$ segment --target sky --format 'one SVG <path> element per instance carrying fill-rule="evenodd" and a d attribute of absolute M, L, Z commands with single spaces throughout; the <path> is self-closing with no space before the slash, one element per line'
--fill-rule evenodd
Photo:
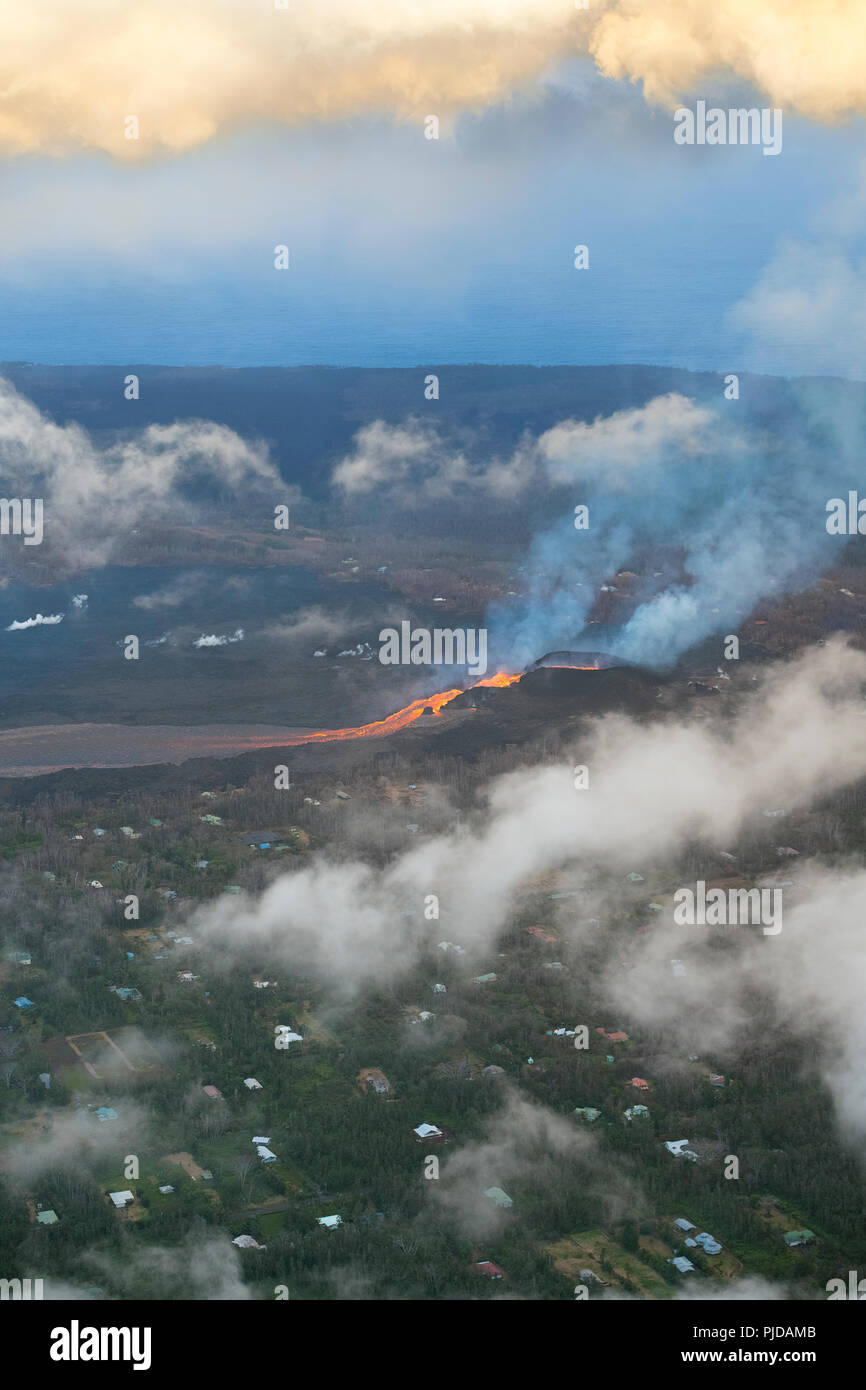
<path fill-rule="evenodd" d="M 267 0 L 193 1 L 179 18 L 163 0 L 127 6 L 114 0 L 49 0 L 31 20 L 10 0 L 0 2 L 0 360 L 75 363 L 422 365 L 426 362 L 648 363 L 705 369 L 862 376 L 866 367 L 863 135 L 866 16 L 854 1 L 827 8 L 791 0 L 724 0 L 709 12 L 696 0 L 608 0 L 582 12 L 560 0 L 446 0 L 432 7 L 417 0 L 317 0 L 316 4 Z M 771 158 L 758 145 L 677 145 L 673 111 L 701 100 L 722 108 L 752 106 L 782 111 L 782 149 Z M 275 247 L 289 247 L 289 270 L 275 270 Z M 574 269 L 575 246 L 589 247 L 589 268 Z M 439 120 L 438 139 L 427 139 L 432 114 Z"/>

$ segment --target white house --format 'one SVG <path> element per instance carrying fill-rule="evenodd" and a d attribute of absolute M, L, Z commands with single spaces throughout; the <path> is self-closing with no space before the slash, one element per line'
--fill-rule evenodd
<path fill-rule="evenodd" d="M 264 1145 L 259 1144 L 257 1147 L 257 1152 L 262 1161 L 266 1163 L 270 1163 L 276 1161 L 277 1157 L 269 1148 Z"/>
<path fill-rule="evenodd" d="M 252 1091 L 256 1090 L 263 1089 L 262 1085 L 253 1077 L 244 1078 L 244 1084 L 246 1088 Z"/>
<path fill-rule="evenodd" d="M 267 1145 L 270 1141 L 270 1137 L 266 1136 L 262 1136 L 253 1136 L 252 1141 L 253 1145 Z"/>
<path fill-rule="evenodd" d="M 123 1191 L 109 1192 L 109 1197 L 117 1209 L 123 1209 L 127 1204 L 135 1200 L 133 1191 L 128 1190 L 121 1190 Z"/>
<path fill-rule="evenodd" d="M 424 1123 L 415 1128 L 413 1131 L 419 1139 L 423 1139 L 433 1137 L 441 1137 L 442 1132 L 437 1126 Z"/>
<path fill-rule="evenodd" d="M 683 1157 L 693 1161 L 697 1161 L 697 1154 L 688 1148 L 689 1141 L 687 1138 L 675 1141 L 665 1141 L 665 1148 L 673 1155 L 679 1157 Z"/>

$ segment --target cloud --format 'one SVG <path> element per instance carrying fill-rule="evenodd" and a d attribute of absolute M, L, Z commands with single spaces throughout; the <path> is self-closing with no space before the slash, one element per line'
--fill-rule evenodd
<path fill-rule="evenodd" d="M 151 594 L 138 595 L 132 601 L 134 606 L 145 611 L 157 611 L 162 609 L 179 607 L 202 590 L 205 580 L 204 576 L 198 573 L 182 575 Z"/>
<path fill-rule="evenodd" d="M 592 1137 L 572 1123 L 543 1106 L 531 1102 L 514 1091 L 509 1091 L 505 1105 L 489 1123 L 487 1136 L 482 1140 L 465 1144 L 444 1159 L 439 1179 L 428 1184 L 428 1193 L 459 1231 L 471 1239 L 482 1240 L 493 1236 L 508 1220 L 508 1209 L 499 1207 L 485 1193 L 488 1188 L 496 1186 L 507 1190 L 507 1183 L 529 1179 L 539 1185 L 555 1181 L 555 1160 L 567 1160 L 571 1163 L 592 1159 L 596 1148 Z"/>
<path fill-rule="evenodd" d="M 770 362 L 774 368 L 797 374 L 832 374 L 862 380 L 866 372 L 866 256 L 846 237 L 839 235 L 809 240 L 783 239 L 753 287 L 727 312 L 728 323 L 745 336 L 747 361 L 760 369 Z"/>
<path fill-rule="evenodd" d="M 45 543 L 58 562 L 73 567 L 104 565 L 137 524 L 191 520 L 197 511 L 189 490 L 204 483 L 217 485 L 237 497 L 279 485 L 281 499 L 285 490 L 263 444 L 246 442 L 230 428 L 203 420 L 178 421 L 170 425 L 153 425 L 101 445 L 77 424 L 57 425 L 0 377 L 0 463 L 8 490 L 44 498 Z"/>
<path fill-rule="evenodd" d="M 479 499 L 510 510 L 521 500 L 560 516 L 534 536 L 524 565 L 526 593 L 494 604 L 487 615 L 492 659 L 502 668 L 517 669 L 553 648 L 601 647 L 624 659 L 660 668 L 712 633 L 730 633 L 760 599 L 810 584 L 835 550 L 825 528 L 827 496 L 847 494 L 859 454 L 848 402 L 815 390 L 803 394 L 786 420 L 777 419 L 772 433 L 744 409 L 722 400 L 721 383 L 716 404 L 709 406 L 674 391 L 591 421 L 563 420 L 536 437 L 527 432 L 508 455 L 486 457 L 483 435 L 465 430 L 457 442 L 436 425 L 413 417 L 396 426 L 379 420 L 356 433 L 353 451 L 336 466 L 331 481 L 348 502 L 360 503 L 368 495 L 406 509 Z M 601 587 L 621 570 L 641 568 L 628 600 L 603 636 L 587 623 Z M 574 509 L 579 503 L 589 506 L 590 527 L 576 531 Z M 818 421 L 833 445 L 817 449 L 814 440 Z M 652 566 L 638 559 L 652 553 Z"/>
<path fill-rule="evenodd" d="M 589 480 L 615 491 L 626 490 L 638 475 L 656 472 L 673 461 L 690 466 L 713 450 L 717 428 L 715 413 L 676 392 L 655 398 L 642 407 L 622 410 L 593 421 L 564 420 L 535 438 L 528 432 L 509 456 L 470 461 L 465 451 L 443 435 L 436 425 L 411 417 L 399 425 L 391 425 L 381 419 L 361 428 L 355 436 L 354 449 L 332 471 L 331 484 L 347 498 L 387 490 L 391 498 L 406 505 L 450 499 L 469 489 L 508 502 L 539 487 L 564 487 Z M 466 445 L 478 450 L 478 440 L 468 440 Z"/>
<path fill-rule="evenodd" d="M 607 968 L 605 986 L 611 999 L 642 1027 L 650 1027 L 682 1051 L 723 1049 L 735 1057 L 750 1034 L 755 997 L 762 998 L 763 1027 L 778 1036 L 790 1033 L 805 1039 L 834 1098 L 840 1123 L 847 1134 L 861 1142 L 866 1132 L 866 1085 L 861 1068 L 866 1032 L 862 1009 L 866 972 L 862 949 L 862 925 L 866 902 L 866 872 L 860 867 L 832 868 L 810 861 L 798 863 L 794 890 L 781 890 L 785 910 L 780 934 L 767 940 L 742 928 L 682 927 L 662 918 L 640 956 Z M 686 958 L 686 974 L 671 987 L 670 957 Z M 727 950 L 718 949 L 718 933 L 728 930 Z"/>
<path fill-rule="evenodd" d="M 59 1169 L 87 1177 L 90 1169 L 104 1170 L 116 1161 L 118 1188 L 128 1185 L 122 1180 L 122 1154 L 137 1151 L 126 1146 L 143 1144 L 147 1141 L 148 1118 L 142 1107 L 126 1094 L 119 1105 L 119 1115 L 116 1121 L 99 1122 L 94 1113 L 73 1110 L 51 1112 L 48 1132 L 40 1133 L 38 1146 L 26 1141 L 13 1143 L 6 1151 L 4 1169 L 13 1180 L 26 1184 L 51 1174 Z"/>
<path fill-rule="evenodd" d="M 467 972 L 491 953 L 525 883 L 551 871 L 562 872 L 582 902 L 563 906 L 559 924 L 562 957 L 586 963 L 588 949 L 601 952 L 591 969 L 612 1012 L 680 1054 L 748 1048 L 758 1006 L 763 1029 L 803 1038 L 833 1097 L 843 1131 L 859 1143 L 866 1134 L 866 1091 L 861 1070 L 866 1034 L 862 1003 L 866 980 L 861 931 L 866 907 L 866 869 L 798 860 L 794 889 L 783 889 L 783 931 L 768 937 L 757 927 L 681 927 L 666 913 L 625 953 L 621 934 L 598 936 L 589 913 L 605 922 L 622 914 L 624 855 L 629 868 L 687 884 L 682 863 L 694 864 L 694 846 L 710 849 L 754 838 L 765 807 L 782 808 L 792 822 L 866 776 L 866 657 L 837 639 L 761 676 L 732 716 L 637 721 L 609 714 L 582 735 L 579 758 L 517 770 L 488 783 L 457 829 L 440 829 L 382 866 L 349 857 L 337 862 L 319 854 L 301 868 L 277 876 L 260 896 L 234 895 L 203 904 L 190 914 L 190 928 L 203 949 L 230 963 L 253 960 L 321 977 L 336 996 L 405 979 L 440 939 L 455 939 L 465 948 Z M 511 1108 L 502 1133 L 465 1162 L 464 1196 L 483 1226 L 487 1209 L 473 1194 L 523 1171 L 519 1136 L 527 1111 Z M 574 791 L 572 761 L 590 767 L 590 790 Z M 424 899 L 437 894 L 444 919 L 430 923 L 423 919 Z M 672 958 L 686 959 L 686 975 L 672 977 Z"/>
<path fill-rule="evenodd" d="M 191 0 L 180 15 L 168 0 L 147 0 L 130 12 L 119 0 L 79 0 L 73 10 L 61 0 L 51 0 L 34 26 L 7 0 L 0 8 L 0 85 L 5 93 L 0 115 L 0 147 L 13 154 L 44 150 L 55 155 L 75 146 L 105 150 L 122 159 L 186 150 L 240 124 L 340 119 L 367 112 L 421 119 L 430 111 L 485 106 L 524 84 L 570 47 L 569 36 L 581 27 L 580 20 L 557 0 L 442 0 L 432 8 L 421 0 L 322 0 L 315 6 L 251 7 L 238 0 L 228 0 L 216 7 L 204 0 Z M 139 118 L 139 139 L 127 139 L 125 121 L 130 114 Z"/>
<path fill-rule="evenodd" d="M 227 645 L 239 642 L 244 640 L 244 629 L 238 628 L 233 635 L 202 635 L 192 644 L 195 649 L 208 648 L 223 647 Z"/>
<path fill-rule="evenodd" d="M 38 613 L 34 617 L 23 620 L 15 620 L 5 628 L 6 632 L 21 631 L 26 630 L 34 627 L 46 625 L 56 625 L 63 621 L 65 614 L 45 615 Z"/>
<path fill-rule="evenodd" d="M 822 121 L 865 108 L 866 37 L 859 0 L 840 0 L 829 10 L 805 0 L 764 0 L 758 12 L 749 0 L 721 0 L 709 8 L 700 0 L 611 0 L 579 12 L 557 0 L 384 0 L 321 0 L 314 6 L 251 6 L 232 0 L 215 7 L 206 0 L 190 0 L 181 13 L 167 0 L 146 0 L 131 8 L 116 0 L 46 0 L 36 25 L 12 0 L 0 4 L 0 150 L 14 154 L 45 152 L 55 155 L 80 147 L 107 151 L 120 160 L 184 151 L 244 124 L 345 119 L 368 113 L 422 121 L 427 114 L 480 109 L 508 98 L 568 58 L 589 52 L 604 76 L 642 82 L 648 99 L 667 105 L 722 72 L 754 84 L 779 106 L 794 107 Z M 126 138 L 130 115 L 138 118 L 138 138 Z"/>
<path fill-rule="evenodd" d="M 301 869 L 277 877 L 259 897 L 235 895 L 204 904 L 191 915 L 191 933 L 230 958 L 265 951 L 295 970 L 320 972 L 339 991 L 392 980 L 411 970 L 424 947 L 447 936 L 443 924 L 423 922 L 424 897 L 435 892 L 452 919 L 461 923 L 459 941 L 474 958 L 489 950 L 511 909 L 515 892 L 528 877 L 563 866 L 620 868 L 625 845 L 634 864 L 672 853 L 697 838 L 716 844 L 731 838 L 766 806 L 800 807 L 866 775 L 866 713 L 859 687 L 866 678 L 866 657 L 837 640 L 765 676 L 758 697 L 747 701 L 737 719 L 719 725 L 687 720 L 639 725 L 617 715 L 604 718 L 585 741 L 579 760 L 592 768 L 592 792 L 576 793 L 570 763 L 518 771 L 491 782 L 474 811 L 464 816 L 459 829 L 431 835 L 382 867 L 357 860 L 334 861 L 319 855 Z"/>
<path fill-rule="evenodd" d="M 286 620 L 271 625 L 263 629 L 263 635 L 268 639 L 288 644 L 319 643 L 340 639 L 357 628 L 358 622 L 349 615 L 332 613 L 320 606 L 314 605 L 299 611 Z"/>
<path fill-rule="evenodd" d="M 804 0 L 720 0 L 709 6 L 702 0 L 616 0 L 593 26 L 589 47 L 601 72 L 610 78 L 642 82 L 648 101 L 670 107 L 723 74 L 733 74 L 754 86 L 776 106 L 797 109 L 815 120 L 835 120 L 846 114 L 866 111 L 866 25 L 860 0 L 840 0 L 830 8 Z"/>
<path fill-rule="evenodd" d="M 380 419 L 359 429 L 355 437 L 355 450 L 336 466 L 332 474 L 332 485 L 347 497 L 368 494 L 385 486 L 391 494 L 405 502 L 450 498 L 458 487 L 471 485 L 475 477 L 462 453 L 453 451 L 443 444 L 436 427 L 411 418 L 401 425 L 393 426 Z"/>
<path fill-rule="evenodd" d="M 677 1290 L 674 1296 L 677 1301 L 772 1301 L 785 1300 L 788 1292 L 783 1288 L 758 1275 L 744 1278 L 737 1279 L 728 1285 L 721 1287 L 717 1281 L 696 1283 L 687 1282 L 682 1288 Z"/>
<path fill-rule="evenodd" d="M 82 1258 L 83 1262 L 108 1284 L 117 1297 L 126 1300 L 155 1297 L 162 1301 L 189 1299 L 208 1301 L 236 1301 L 253 1299 L 253 1290 L 243 1282 L 239 1252 L 228 1239 L 211 1234 L 204 1228 L 189 1233 L 179 1245 L 127 1249 L 121 1261 L 108 1252 L 90 1250 Z"/>
<path fill-rule="evenodd" d="M 703 456 L 711 454 L 715 443 L 716 417 L 712 411 L 676 392 L 654 398 L 643 407 L 623 410 L 589 423 L 574 420 L 562 422 L 541 435 L 537 442 L 537 449 L 550 482 L 560 486 L 586 480 L 605 483 L 612 490 L 623 490 L 633 483 L 637 473 L 656 472 L 674 459 L 679 465 L 693 467 Z"/>

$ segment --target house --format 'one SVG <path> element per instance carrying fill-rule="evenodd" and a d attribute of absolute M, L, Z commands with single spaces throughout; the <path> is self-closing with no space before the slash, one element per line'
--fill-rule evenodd
<path fill-rule="evenodd" d="M 574 1114 L 579 1115 L 589 1122 L 595 1122 L 602 1116 L 602 1111 L 592 1107 L 575 1107 Z"/>
<path fill-rule="evenodd" d="M 191 982 L 199 978 L 189 971 L 182 971 L 177 974 L 178 980 L 184 982 Z"/>
<path fill-rule="evenodd" d="M 159 1186 L 159 1192 L 164 1195 L 172 1194 L 175 1190 L 173 1185 L 168 1184 L 166 1185 Z"/>
<path fill-rule="evenodd" d="M 815 1239 L 814 1233 L 809 1230 L 805 1229 L 803 1230 L 786 1232 L 783 1238 L 786 1245 L 792 1248 L 806 1244 Z"/>
<path fill-rule="evenodd" d="M 21 1010 L 25 1010 L 34 1007 L 34 1006 L 31 1000 L 25 996 L 20 996 L 14 1000 L 14 1005 Z"/>
<path fill-rule="evenodd" d="M 532 935 L 542 942 L 549 944 L 556 943 L 557 937 L 555 934 L 548 932 L 538 926 L 533 926 L 525 929 L 527 933 Z"/>
<path fill-rule="evenodd" d="M 487 973 L 475 978 L 475 983 L 480 984 L 494 981 L 498 978 L 495 973 Z"/>
<path fill-rule="evenodd" d="M 611 1032 L 606 1032 L 603 1027 L 597 1027 L 595 1032 L 608 1040 L 617 1043 L 624 1042 L 629 1040 L 629 1035 L 623 1031 Z"/>
<path fill-rule="evenodd" d="M 513 1205 L 513 1199 L 499 1187 L 495 1186 L 486 1189 L 484 1195 L 491 1199 L 498 1207 L 509 1208 Z"/>
<path fill-rule="evenodd" d="M 440 994 L 444 994 L 448 992 L 447 991 L 446 986 L 442 983 L 436 982 L 433 987 L 433 992 Z"/>
<path fill-rule="evenodd" d="M 718 1074 L 708 1073 L 707 1078 L 712 1085 L 719 1087 L 725 1086 L 725 1079 L 724 1075 Z"/>
<path fill-rule="evenodd" d="M 626 876 L 628 881 L 635 883 L 639 883 L 645 881 L 643 876 L 634 872 L 631 872 Z"/>
<path fill-rule="evenodd" d="M 359 1072 L 358 1081 L 369 1090 L 373 1090 L 378 1094 L 388 1094 L 391 1089 L 390 1083 L 385 1075 L 380 1069 L 370 1068 L 364 1068 Z"/>
<path fill-rule="evenodd" d="M 32 962 L 32 958 L 29 952 L 17 950 L 11 950 L 7 952 L 7 958 L 11 963 L 23 966 L 29 966 Z"/>
<path fill-rule="evenodd" d="M 648 1118 L 650 1114 L 648 1109 L 645 1105 L 640 1104 L 627 1108 L 624 1112 L 625 1117 L 629 1121 L 634 1118 Z"/>
<path fill-rule="evenodd" d="M 253 1136 L 251 1142 L 255 1145 L 267 1145 L 270 1141 L 270 1137 L 258 1135 L 260 1136 Z"/>
<path fill-rule="evenodd" d="M 232 1240 L 232 1244 L 244 1249 L 253 1249 L 262 1250 L 268 1248 L 260 1244 L 250 1235 L 246 1234 L 242 1234 Z"/>
<path fill-rule="evenodd" d="M 674 1224 L 681 1231 L 686 1232 L 695 1229 L 694 1225 L 685 1218 L 681 1217 L 675 1219 Z"/>
<path fill-rule="evenodd" d="M 118 1114 L 114 1108 L 102 1106 L 96 1109 L 96 1114 L 98 1121 L 103 1122 L 118 1119 Z"/>
<path fill-rule="evenodd" d="M 465 949 L 459 945 L 449 941 L 443 941 L 438 944 L 438 949 L 445 951 L 451 950 L 460 955 L 465 954 Z"/>
<path fill-rule="evenodd" d="M 682 977 L 686 975 L 686 969 L 684 963 L 678 959 L 672 959 L 670 962 L 672 969 L 673 976 Z"/>
<path fill-rule="evenodd" d="M 559 970 L 563 969 L 563 963 L 560 961 L 555 961 L 551 962 L 546 962 L 543 967 L 548 970 Z"/>
<path fill-rule="evenodd" d="M 277 1156 L 265 1145 L 259 1144 L 257 1147 L 257 1154 L 264 1163 L 271 1163 L 277 1160 Z"/>
<path fill-rule="evenodd" d="M 492 1279 L 499 1280 L 504 1279 L 504 1271 L 492 1262 L 488 1260 L 476 1262 L 471 1268 L 476 1273 Z"/>
<path fill-rule="evenodd" d="M 59 1219 L 56 1213 L 52 1208 L 45 1210 L 41 1210 L 37 1212 L 37 1223 L 47 1225 L 57 1224 Z"/>
<path fill-rule="evenodd" d="M 335 1229 L 342 1224 L 342 1220 L 341 1216 L 337 1214 L 317 1218 L 318 1224 L 326 1228 L 331 1230 Z"/>
<path fill-rule="evenodd" d="M 222 1098 L 222 1093 L 218 1088 L 212 1085 L 204 1085 L 203 1090 L 207 1095 L 214 1099 L 218 1099 Z"/>
<path fill-rule="evenodd" d="M 413 1131 L 419 1140 L 434 1138 L 443 1137 L 443 1131 L 436 1126 L 427 1123 L 423 1123 L 416 1127 Z"/>
<path fill-rule="evenodd" d="M 721 1244 L 714 1239 L 709 1233 L 703 1232 L 694 1238 L 696 1244 L 702 1247 L 706 1254 L 713 1255 L 720 1253 L 722 1248 Z"/>
<path fill-rule="evenodd" d="M 644 1079 L 637 1077 L 632 1077 L 630 1083 L 633 1087 L 641 1091 L 649 1091 L 650 1089 L 649 1083 Z"/>
<path fill-rule="evenodd" d="M 665 1141 L 665 1147 L 674 1156 L 687 1158 L 691 1161 L 697 1161 L 697 1154 L 688 1148 L 688 1138 L 675 1141 Z"/>
<path fill-rule="evenodd" d="M 694 1271 L 695 1267 L 690 1260 L 683 1256 L 679 1256 L 668 1260 L 679 1272 L 683 1274 Z"/>
<path fill-rule="evenodd" d="M 609 1286 L 608 1282 L 603 1279 L 594 1272 L 588 1268 L 583 1268 L 578 1271 L 578 1276 L 582 1283 L 586 1283 L 593 1282 L 605 1286 Z"/>
<path fill-rule="evenodd" d="M 336 790 L 335 795 L 338 799 L 345 800 L 351 799 L 351 795 L 342 790 Z"/>
<path fill-rule="evenodd" d="M 252 1091 L 263 1089 L 262 1085 L 253 1077 L 244 1078 L 244 1084 L 246 1088 Z"/>
<path fill-rule="evenodd" d="M 505 1075 L 505 1069 L 495 1064 L 491 1064 L 483 1068 L 482 1073 L 483 1076 L 489 1079 L 494 1079 Z"/>
<path fill-rule="evenodd" d="M 120 1190 L 122 1191 L 111 1192 L 107 1193 L 116 1208 L 121 1209 L 135 1200 L 133 1192 L 129 1190 Z"/>

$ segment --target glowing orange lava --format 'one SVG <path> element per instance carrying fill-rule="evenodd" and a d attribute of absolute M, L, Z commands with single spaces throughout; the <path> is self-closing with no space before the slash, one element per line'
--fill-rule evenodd
<path fill-rule="evenodd" d="M 390 734 L 404 728 L 422 716 L 426 710 L 431 710 L 434 715 L 438 714 L 443 706 L 462 692 L 461 688 L 452 688 L 412 702 L 407 706 L 379 721 L 359 727 L 323 731 L 300 735 L 290 736 L 281 741 L 285 746 L 295 746 L 309 743 L 364 738 L 374 738 Z M 498 672 L 497 674 L 477 682 L 470 689 L 481 687 L 506 687 L 520 680 L 522 673 L 512 674 Z"/>

